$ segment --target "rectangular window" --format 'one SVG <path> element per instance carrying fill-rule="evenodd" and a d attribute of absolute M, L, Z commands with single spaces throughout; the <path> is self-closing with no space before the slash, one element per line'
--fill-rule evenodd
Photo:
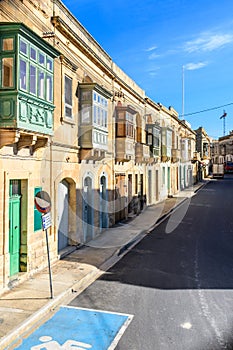
<path fill-rule="evenodd" d="M 149 145 L 153 145 L 152 136 L 151 134 L 148 134 L 147 141 L 148 146 Z"/>
<path fill-rule="evenodd" d="M 172 146 L 172 132 L 169 130 L 167 130 L 167 147 L 171 148 Z"/>
<path fill-rule="evenodd" d="M 41 53 L 39 53 L 39 64 L 40 64 L 44 66 L 45 64 L 45 56 Z"/>
<path fill-rule="evenodd" d="M 21 39 L 20 40 L 20 52 L 24 54 L 25 55 L 27 55 L 27 51 L 28 45 L 26 42 Z"/>
<path fill-rule="evenodd" d="M 52 89 L 53 91 L 52 82 L 52 76 L 47 74 L 46 79 L 46 97 L 47 101 L 52 102 L 53 98 L 53 93 Z"/>
<path fill-rule="evenodd" d="M 34 231 L 37 231 L 42 229 L 42 221 L 41 214 L 36 208 L 34 204 Z M 40 187 L 36 187 L 34 190 L 34 196 L 43 189 Z"/>
<path fill-rule="evenodd" d="M 104 126 L 107 127 L 107 111 L 104 111 Z"/>
<path fill-rule="evenodd" d="M 101 111 L 100 107 L 97 107 L 97 114 L 98 116 L 97 121 L 98 125 L 102 125 L 100 124 L 101 122 Z"/>
<path fill-rule="evenodd" d="M 94 119 L 93 117 L 94 120 L 95 125 L 97 122 L 97 106 L 94 105 Z"/>
<path fill-rule="evenodd" d="M 162 184 L 165 185 L 165 167 L 163 167 L 162 170 Z"/>
<path fill-rule="evenodd" d="M 92 91 L 82 91 L 81 96 L 81 101 L 91 101 L 92 95 Z"/>
<path fill-rule="evenodd" d="M 123 122 L 118 122 L 117 125 L 117 131 L 116 129 L 117 133 L 117 137 L 125 137 L 126 135 L 125 127 L 125 123 Z"/>
<path fill-rule="evenodd" d="M 133 137 L 133 125 L 131 123 L 127 122 L 126 123 L 126 136 Z"/>
<path fill-rule="evenodd" d="M 34 65 L 30 65 L 30 93 L 35 94 L 36 94 L 36 67 Z"/>
<path fill-rule="evenodd" d="M 5 38 L 3 39 L 3 43 L 2 45 L 3 51 L 13 51 L 14 47 L 14 42 L 13 38 Z"/>
<path fill-rule="evenodd" d="M 36 60 L 36 49 L 32 47 L 30 49 L 30 57 L 32 60 Z"/>
<path fill-rule="evenodd" d="M 91 120 L 91 106 L 89 105 L 84 105 L 84 107 L 82 107 L 81 114 L 81 123 L 84 124 L 89 124 Z"/>
<path fill-rule="evenodd" d="M 65 117 L 67 117 L 71 118 L 72 116 L 72 79 L 67 76 L 65 76 Z"/>
<path fill-rule="evenodd" d="M 155 139 L 154 146 L 159 147 L 160 145 L 160 131 L 157 129 L 155 129 Z"/>
<path fill-rule="evenodd" d="M 47 69 L 51 71 L 53 70 L 53 61 L 51 59 L 47 58 Z"/>
<path fill-rule="evenodd" d="M 21 59 L 20 60 L 20 89 L 26 90 L 27 88 L 27 66 L 26 61 L 25 61 Z"/>
<path fill-rule="evenodd" d="M 135 193 L 137 196 L 138 192 L 138 174 L 135 174 Z"/>
<path fill-rule="evenodd" d="M 45 75 L 43 71 L 39 71 L 39 75 L 38 88 L 38 93 L 39 97 L 44 98 L 45 96 L 45 87 L 44 89 L 45 81 Z"/>
<path fill-rule="evenodd" d="M 21 180 L 10 180 L 10 196 L 22 195 L 21 194 Z"/>
<path fill-rule="evenodd" d="M 14 61 L 12 57 L 6 57 L 2 59 L 2 87 L 9 88 L 13 87 L 13 65 Z"/>

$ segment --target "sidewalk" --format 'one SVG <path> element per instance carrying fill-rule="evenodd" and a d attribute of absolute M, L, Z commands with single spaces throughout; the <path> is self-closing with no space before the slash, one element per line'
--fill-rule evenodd
<path fill-rule="evenodd" d="M 52 265 L 52 276 L 54 299 L 50 298 L 49 280 L 48 269 L 34 275 L 28 280 L 22 283 L 0 297 L 0 349 L 14 349 L 12 343 L 24 335 L 31 327 L 35 328 L 40 319 L 48 314 L 61 304 L 73 299 L 105 272 L 111 266 L 115 263 L 131 248 L 136 244 L 165 218 L 168 214 L 172 212 L 188 198 L 192 196 L 199 188 L 206 184 L 206 180 L 192 187 L 192 189 L 181 191 L 178 196 L 169 198 L 162 202 L 146 208 L 140 215 L 124 222 L 119 223 L 112 228 L 106 230 L 93 240 L 86 245 L 74 251 Z"/>

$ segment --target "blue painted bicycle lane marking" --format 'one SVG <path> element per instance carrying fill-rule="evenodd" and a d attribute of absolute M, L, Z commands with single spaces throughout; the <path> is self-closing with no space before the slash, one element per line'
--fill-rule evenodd
<path fill-rule="evenodd" d="M 72 350 L 70 349 L 83 350 L 87 349 L 96 350 L 113 350 L 126 328 L 127 328 L 133 317 L 132 315 L 96 310 L 85 309 L 81 308 L 62 306 L 51 318 L 32 333 L 28 338 L 24 339 L 21 345 L 15 348 L 21 350 Z"/>

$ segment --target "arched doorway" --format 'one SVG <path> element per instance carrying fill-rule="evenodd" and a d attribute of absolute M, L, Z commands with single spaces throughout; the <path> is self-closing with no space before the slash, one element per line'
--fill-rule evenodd
<path fill-rule="evenodd" d="M 99 211 L 100 215 L 99 222 L 100 220 L 100 229 L 107 228 L 108 226 L 108 200 L 107 187 L 107 183 L 106 178 L 103 174 L 100 179 L 100 207 Z"/>
<path fill-rule="evenodd" d="M 83 226 L 84 242 L 88 242 L 89 241 L 93 238 L 93 221 L 94 217 L 93 198 L 92 177 L 88 176 L 84 179 L 83 198 Z"/>
<path fill-rule="evenodd" d="M 58 251 L 60 251 L 68 246 L 69 230 L 69 184 L 66 180 L 62 180 L 58 185 Z"/>

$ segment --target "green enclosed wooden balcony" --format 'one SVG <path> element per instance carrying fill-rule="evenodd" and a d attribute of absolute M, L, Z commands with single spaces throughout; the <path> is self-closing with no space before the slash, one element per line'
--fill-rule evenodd
<path fill-rule="evenodd" d="M 54 58 L 60 55 L 58 51 L 22 23 L 16 23 L 2 22 L 0 25 L 0 65 L 1 69 L 0 78 L 0 133 L 1 139 L 10 140 L 16 138 L 16 134 L 29 135 L 37 134 L 40 140 L 43 135 L 48 136 L 53 134 L 53 116 L 54 108 L 53 97 L 54 91 L 53 86 L 54 64 Z M 7 144 L 5 142 L 1 142 L 1 147 Z"/>

